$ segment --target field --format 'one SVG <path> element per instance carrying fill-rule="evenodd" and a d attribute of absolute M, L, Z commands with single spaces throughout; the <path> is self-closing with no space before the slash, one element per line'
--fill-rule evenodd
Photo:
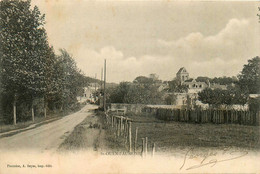
<path fill-rule="evenodd" d="M 202 148 L 207 148 L 222 149 L 227 147 L 247 149 L 248 150 L 259 150 L 260 145 L 259 136 L 259 126 L 250 126 L 234 124 L 200 124 L 180 122 L 167 122 L 159 120 L 152 116 L 138 115 L 140 116 L 133 115 L 128 117 L 131 118 L 135 121 L 132 124 L 132 131 L 133 139 L 135 136 L 135 130 L 138 126 L 138 140 L 137 146 L 139 151 L 140 151 L 142 144 L 141 138 L 148 137 L 148 142 L 156 144 L 157 151 L 170 153 L 172 151 L 176 151 L 176 149 L 180 149 L 189 148 L 193 147 L 197 149 Z"/>
<path fill-rule="evenodd" d="M 155 143 L 156 149 L 156 153 L 176 154 L 176 151 L 180 152 L 189 149 L 187 148 L 204 149 L 220 149 L 227 148 L 244 149 L 252 151 L 258 151 L 260 143 L 259 140 L 259 126 L 251 126 L 232 124 L 199 124 L 179 122 L 167 122 L 159 120 L 152 116 L 129 114 L 128 117 L 134 120 L 132 123 L 132 147 L 134 148 L 135 131 L 138 126 L 137 150 L 135 151 L 140 154 L 142 145 L 142 138 L 148 137 L 148 151 L 151 152 L 152 144 Z M 128 146 L 123 136 L 116 138 L 116 130 L 111 128 L 111 126 L 106 124 L 105 116 L 102 112 L 98 112 L 89 117 L 87 117 L 81 124 L 76 127 L 72 133 L 64 142 L 59 149 L 66 150 L 79 150 L 81 149 L 98 151 L 103 152 L 128 151 Z"/>

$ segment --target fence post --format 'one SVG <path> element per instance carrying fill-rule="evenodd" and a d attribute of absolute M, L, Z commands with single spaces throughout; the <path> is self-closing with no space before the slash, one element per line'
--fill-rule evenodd
<path fill-rule="evenodd" d="M 117 135 L 119 138 L 120 132 L 120 121 L 118 117 L 116 117 L 117 119 Z"/>
<path fill-rule="evenodd" d="M 138 128 L 137 126 L 135 132 L 135 136 L 134 149 L 134 153 L 136 153 L 137 144 L 138 132 Z"/>
<path fill-rule="evenodd" d="M 235 110 L 234 113 L 234 123 L 237 123 L 238 121 L 238 115 L 237 117 L 238 113 L 237 115 L 237 110 Z"/>
<path fill-rule="evenodd" d="M 222 109 L 220 110 L 220 114 L 221 118 L 220 116 L 221 120 L 220 118 L 220 123 L 221 125 L 224 121 L 224 110 Z"/>
<path fill-rule="evenodd" d="M 127 144 L 128 140 L 128 121 L 126 117 L 125 124 L 125 141 Z"/>
<path fill-rule="evenodd" d="M 131 121 L 129 121 L 129 128 L 128 129 L 129 133 L 128 131 L 129 137 L 129 152 L 132 152 L 132 140 L 131 127 Z"/>
<path fill-rule="evenodd" d="M 217 110 L 214 110 L 214 123 L 217 124 L 217 114 L 218 116 Z"/>
<path fill-rule="evenodd" d="M 256 120 L 255 118 L 256 122 L 255 124 L 258 126 L 260 125 L 260 124 L 259 120 L 260 122 L 260 111 L 256 112 L 255 116 L 256 114 Z"/>
<path fill-rule="evenodd" d="M 122 125 L 122 134 L 125 135 L 125 123 L 124 125 L 125 118 L 123 116 Z"/>
<path fill-rule="evenodd" d="M 147 156 L 148 148 L 148 137 L 145 137 L 145 156 Z"/>
<path fill-rule="evenodd" d="M 32 115 L 32 122 L 34 122 L 34 110 L 33 105 L 31 109 Z"/>
<path fill-rule="evenodd" d="M 212 121 L 215 125 L 215 119 L 216 121 L 215 117 L 216 119 L 216 110 L 214 110 L 216 109 L 212 110 L 212 115 L 213 113 L 212 117 Z"/>
<path fill-rule="evenodd" d="M 218 110 L 218 125 L 220 122 L 220 110 Z"/>
<path fill-rule="evenodd" d="M 144 157 L 144 153 L 145 149 L 144 151 L 145 147 L 145 138 L 142 138 L 142 157 Z"/>
<path fill-rule="evenodd" d="M 152 157 L 154 157 L 155 153 L 155 143 L 153 143 L 152 150 Z"/>
<path fill-rule="evenodd" d="M 120 120 L 120 135 L 123 135 L 123 128 L 122 130 L 123 126 L 123 117 L 121 115 Z"/>
<path fill-rule="evenodd" d="M 113 126 L 114 122 L 113 117 L 115 116 L 111 115 L 111 123 L 112 129 L 114 125 Z"/>

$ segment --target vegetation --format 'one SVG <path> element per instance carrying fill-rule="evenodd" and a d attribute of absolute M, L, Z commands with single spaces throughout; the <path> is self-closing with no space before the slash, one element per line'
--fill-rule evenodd
<path fill-rule="evenodd" d="M 206 82 L 204 83 L 209 84 L 209 82 L 212 83 L 214 83 L 222 85 L 230 85 L 236 83 L 237 83 L 238 80 L 237 77 L 233 76 L 234 77 L 225 77 L 227 76 L 221 77 L 216 77 L 212 78 L 199 76 L 199 77 L 196 78 L 196 81 L 199 82 Z"/>
<path fill-rule="evenodd" d="M 259 57 L 255 57 L 255 58 L 248 60 L 248 64 L 244 65 L 244 67 L 242 71 L 238 76 L 238 80 L 235 78 L 226 77 L 222 78 L 215 78 L 210 81 L 214 82 L 218 82 L 221 84 L 228 84 L 232 83 L 236 84 L 233 86 L 229 86 L 228 90 L 214 89 L 215 90 L 208 88 L 204 89 L 203 91 L 198 94 L 199 95 L 198 99 L 204 103 L 217 107 L 221 105 L 230 105 L 237 104 L 244 105 L 248 102 L 249 94 L 258 94 L 260 93 L 259 88 L 260 90 L 260 59 Z M 256 106 L 260 104 L 256 102 L 259 100 L 251 100 L 250 105 L 252 104 L 252 106 L 250 106 L 250 110 L 254 110 L 255 111 L 260 108 Z M 201 76 L 200 80 L 205 79 L 210 80 L 205 77 L 203 79 Z"/>
<path fill-rule="evenodd" d="M 37 6 L 31 8 L 30 1 L 14 0 L 4 0 L 0 2 L 0 62 L 0 98 L 1 104 L 0 109 L 6 123 L 16 123 L 16 121 L 23 121 L 31 119 L 34 120 L 34 114 L 44 116 L 47 110 L 63 110 L 69 108 L 75 108 L 77 104 L 76 97 L 81 90 L 85 83 L 83 74 L 78 69 L 73 59 L 66 50 L 60 50 L 60 55 L 55 55 L 53 48 L 49 45 L 46 32 L 44 28 L 45 18 L 41 14 Z"/>
<path fill-rule="evenodd" d="M 164 102 L 163 99 L 163 92 L 159 91 L 160 84 L 160 80 L 157 79 L 155 75 L 153 75 L 149 77 L 142 76 L 136 77 L 134 81 L 132 83 L 130 82 L 121 82 L 118 86 L 111 90 L 109 96 L 110 96 L 109 101 L 112 103 L 116 103 L 143 104 L 161 104 Z"/>
<path fill-rule="evenodd" d="M 167 91 L 169 92 L 184 93 L 188 91 L 188 87 L 186 85 L 182 85 L 178 82 L 179 81 L 175 79 L 173 80 L 168 82 L 169 87 Z"/>
<path fill-rule="evenodd" d="M 217 107 L 221 105 L 229 105 L 236 104 L 245 105 L 247 101 L 247 96 L 235 89 L 224 90 L 220 89 L 213 89 L 207 88 L 197 94 L 199 95 L 198 99 L 203 103 L 206 103 L 210 105 L 210 106 Z"/>
<path fill-rule="evenodd" d="M 239 78 L 238 84 L 243 91 L 244 93 L 255 94 L 259 94 L 260 92 L 260 57 L 258 56 L 254 58 L 249 60 L 248 59 L 248 64 L 244 65 L 243 69 L 239 75 L 238 76 L 238 80 Z"/>

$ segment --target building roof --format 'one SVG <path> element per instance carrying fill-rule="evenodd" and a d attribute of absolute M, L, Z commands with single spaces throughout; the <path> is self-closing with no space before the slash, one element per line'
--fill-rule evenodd
<path fill-rule="evenodd" d="M 178 74 L 183 72 L 188 73 L 186 69 L 184 68 L 186 67 L 181 67 L 177 73 Z"/>
<path fill-rule="evenodd" d="M 189 78 L 191 79 L 185 80 L 185 82 L 192 82 L 193 80 L 193 78 Z"/>

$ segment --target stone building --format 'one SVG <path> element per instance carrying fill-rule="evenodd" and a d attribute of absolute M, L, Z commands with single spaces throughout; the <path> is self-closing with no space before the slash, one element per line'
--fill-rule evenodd
<path fill-rule="evenodd" d="M 187 80 L 189 79 L 189 74 L 185 68 L 183 67 L 181 68 L 180 68 L 178 72 L 176 74 L 176 78 L 181 84 Z"/>
<path fill-rule="evenodd" d="M 200 92 L 204 89 L 208 87 L 208 85 L 204 82 L 198 82 L 194 79 L 191 81 L 186 81 L 182 83 L 182 84 L 187 86 L 188 88 L 188 93 L 196 93 Z"/>

